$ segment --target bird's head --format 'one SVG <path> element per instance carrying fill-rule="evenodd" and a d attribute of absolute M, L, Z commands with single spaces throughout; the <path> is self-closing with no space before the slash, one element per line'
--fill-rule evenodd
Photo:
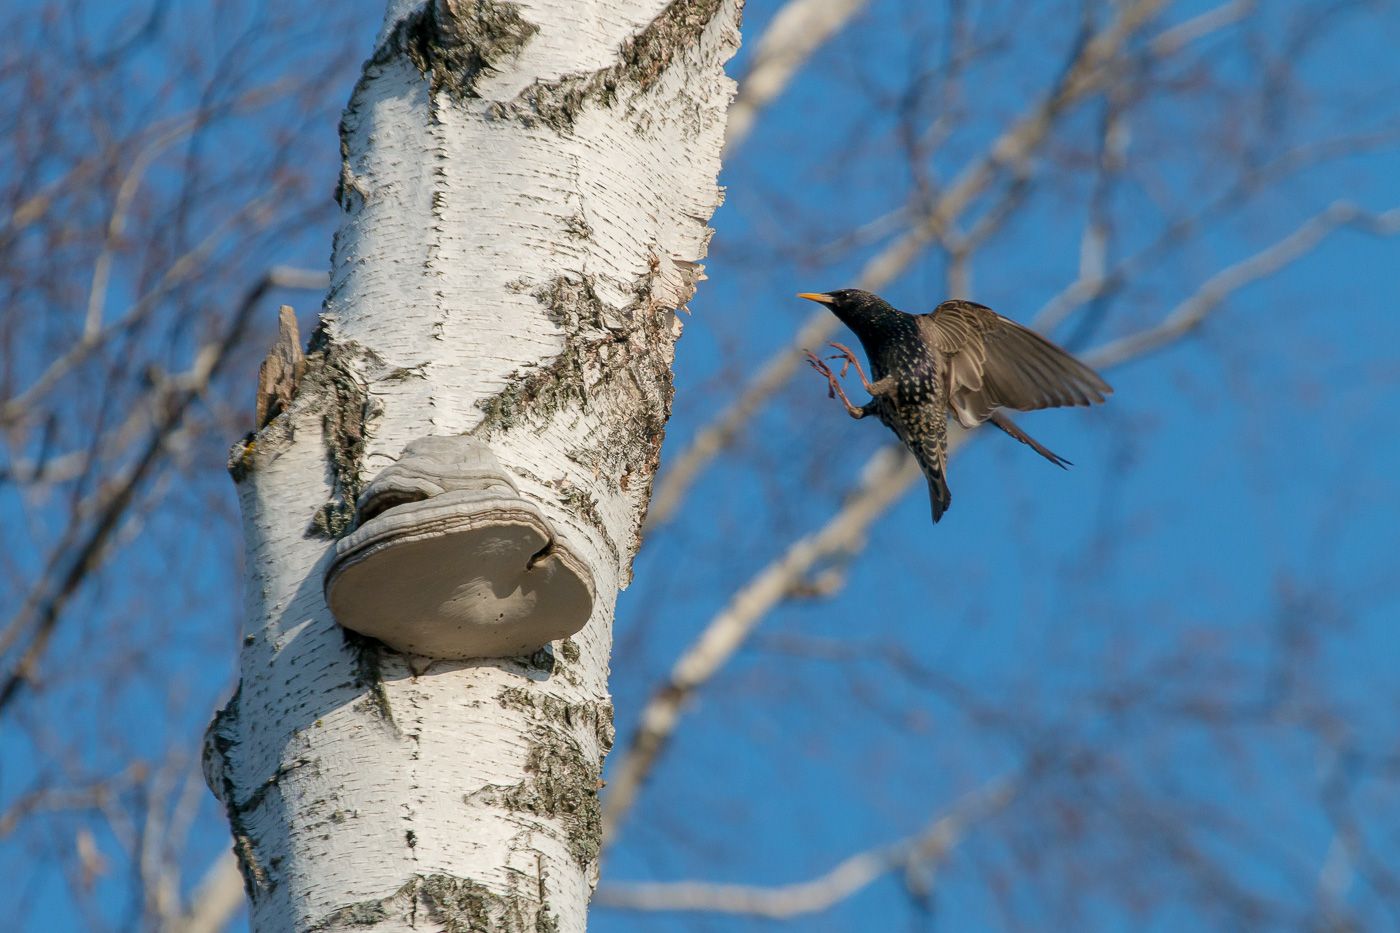
<path fill-rule="evenodd" d="M 835 315 L 862 339 L 867 335 L 883 329 L 902 314 L 880 297 L 870 292 L 859 289 L 841 289 L 824 293 L 800 293 L 798 297 L 826 305 Z"/>

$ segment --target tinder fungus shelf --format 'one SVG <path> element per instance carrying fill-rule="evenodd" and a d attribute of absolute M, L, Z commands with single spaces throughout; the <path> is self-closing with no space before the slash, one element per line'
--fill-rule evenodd
<path fill-rule="evenodd" d="M 586 563 L 555 533 L 539 508 L 523 498 L 485 443 L 466 437 L 426 437 L 410 443 L 399 461 L 378 475 L 358 499 L 359 527 L 339 541 L 325 580 L 326 597 L 334 617 L 344 627 L 379 640 L 399 651 L 447 660 L 522 655 L 580 631 L 591 614 L 595 590 Z"/>

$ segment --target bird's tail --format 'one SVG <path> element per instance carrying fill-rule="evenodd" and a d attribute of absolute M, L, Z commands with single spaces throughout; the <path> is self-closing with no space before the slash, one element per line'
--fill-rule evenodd
<path fill-rule="evenodd" d="M 933 523 L 939 521 L 951 503 L 951 493 L 945 477 L 947 461 L 947 415 L 941 400 L 936 404 L 926 404 L 921 407 L 909 406 L 899 409 L 889 406 L 882 398 L 876 397 L 876 411 L 884 422 L 892 428 L 914 458 L 927 480 L 930 494 Z"/>
<path fill-rule="evenodd" d="M 925 465 L 924 470 L 928 483 L 932 512 L 932 519 L 934 523 L 938 522 L 951 503 L 951 492 L 942 470 Z"/>
<path fill-rule="evenodd" d="M 993 413 L 989 420 L 1008 435 L 1027 445 L 1048 460 L 1063 469 L 1067 469 L 1072 463 L 1049 450 L 1027 434 L 1008 417 L 999 411 Z"/>
<path fill-rule="evenodd" d="M 897 429 L 900 437 L 913 455 L 928 483 L 933 522 L 937 523 L 950 506 L 951 494 L 946 478 L 946 415 L 940 410 L 926 421 L 916 421 L 911 425 L 901 423 Z"/>

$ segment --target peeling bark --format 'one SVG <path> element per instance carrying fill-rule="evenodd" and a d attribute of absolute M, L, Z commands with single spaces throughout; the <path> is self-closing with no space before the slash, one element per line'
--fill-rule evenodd
<path fill-rule="evenodd" d="M 294 388 L 265 409 L 268 421 L 231 453 L 247 541 L 246 624 L 239 693 L 216 718 L 206 741 L 206 775 L 229 816 L 257 930 L 443 929 L 582 930 L 597 868 L 600 828 L 597 778 L 614 735 L 606 679 L 615 596 L 629 578 L 673 393 L 670 368 L 681 308 L 700 279 L 731 84 L 721 68 L 738 43 L 739 0 L 624 0 L 604 5 L 558 0 L 391 0 L 384 28 L 342 119 L 341 227 L 336 236 L 330 292 Z M 579 634 L 519 658 L 452 662 L 402 655 L 335 625 L 320 585 L 335 544 L 355 522 L 355 497 L 417 437 L 469 434 L 485 442 L 551 524 L 588 563 L 597 591 L 593 615 Z"/>

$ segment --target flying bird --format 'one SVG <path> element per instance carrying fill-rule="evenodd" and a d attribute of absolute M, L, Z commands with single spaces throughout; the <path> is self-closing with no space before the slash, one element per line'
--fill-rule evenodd
<path fill-rule="evenodd" d="M 872 399 L 861 407 L 851 403 L 832 369 L 808 350 L 807 360 L 828 379 L 830 397 L 839 397 L 852 417 L 876 416 L 894 432 L 915 457 L 929 483 L 933 522 L 937 523 L 952 502 L 946 478 L 948 413 L 969 429 L 988 421 L 1058 466 L 1066 468 L 1069 462 L 1041 445 L 1015 425 L 1000 409 L 1030 410 L 1101 403 L 1113 390 L 1097 373 L 1048 340 L 983 305 L 964 300 L 946 300 L 929 314 L 915 315 L 898 310 L 873 293 L 857 289 L 844 289 L 826 293 L 803 293 L 797 296 L 826 305 L 859 339 L 865 351 L 874 381 L 868 378 L 850 349 L 839 343 L 829 344 L 839 354 L 826 359 L 843 359 L 841 377 L 852 364 Z"/>

